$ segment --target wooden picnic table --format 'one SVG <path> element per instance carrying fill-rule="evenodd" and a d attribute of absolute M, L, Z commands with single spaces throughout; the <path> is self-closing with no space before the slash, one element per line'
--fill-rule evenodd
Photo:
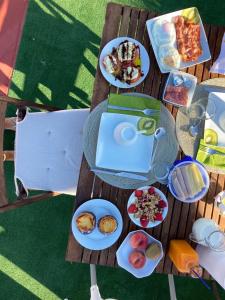
<path fill-rule="evenodd" d="M 127 201 L 132 191 L 120 189 L 109 185 L 101 180 L 91 172 L 85 158 L 83 158 L 75 202 L 74 210 L 87 200 L 97 198 L 107 199 L 113 203 L 120 209 L 124 223 L 123 231 L 118 241 L 109 248 L 101 251 L 92 251 L 83 247 L 75 240 L 71 231 L 70 231 L 67 251 L 66 256 L 66 260 L 72 262 L 79 262 L 93 264 L 98 264 L 108 266 L 117 266 L 116 255 L 116 251 L 127 234 L 131 231 L 138 229 L 129 219 L 126 209 Z M 129 90 L 143 93 L 161 99 L 162 93 L 168 74 L 161 74 L 154 55 L 146 29 L 146 21 L 158 15 L 153 12 L 112 3 L 108 3 L 107 7 L 105 21 L 100 48 L 100 53 L 102 48 L 111 40 L 119 36 L 128 36 L 136 39 L 144 45 L 149 54 L 151 64 L 149 73 L 143 83 L 138 86 L 134 89 Z M 175 199 L 171 194 L 166 186 L 156 183 L 155 186 L 161 189 L 167 196 L 169 204 L 169 210 L 166 219 L 158 226 L 152 229 L 147 229 L 146 231 L 161 241 L 166 253 L 170 239 L 187 239 L 192 227 L 194 220 L 200 217 L 205 217 L 214 219 L 224 230 L 225 226 L 225 217 L 221 217 L 217 208 L 214 207 L 213 198 L 219 192 L 224 189 L 225 176 L 212 173 L 210 173 L 210 188 L 206 196 L 202 200 L 192 204 L 185 204 Z M 198 83 L 211 78 L 220 77 L 220 75 L 208 73 L 214 60 L 218 57 L 222 39 L 225 29 L 222 27 L 210 25 L 204 25 L 209 44 L 212 60 L 187 68 L 184 71 L 194 75 L 198 78 Z M 112 86 L 106 81 L 102 75 L 98 64 L 96 72 L 91 109 L 92 109 L 107 97 L 110 92 L 118 93 L 125 92 Z M 156 272 L 161 273 L 180 275 L 172 263 L 166 254 L 156 269 Z M 167 107 L 176 119 L 177 109 L 171 105 L 166 104 Z M 204 277 L 209 279 L 209 275 L 205 270 Z"/>

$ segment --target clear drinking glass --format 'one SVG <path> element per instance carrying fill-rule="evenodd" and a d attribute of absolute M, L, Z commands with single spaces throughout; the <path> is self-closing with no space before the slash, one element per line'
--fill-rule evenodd
<path fill-rule="evenodd" d="M 152 169 L 153 175 L 157 181 L 163 184 L 167 184 L 168 182 L 168 178 L 171 166 L 172 165 L 166 162 L 155 162 L 152 167 Z"/>
<path fill-rule="evenodd" d="M 201 121 L 211 119 L 214 117 L 215 113 L 216 110 L 215 105 L 212 100 L 205 97 L 206 98 L 201 98 L 199 99 L 195 102 L 187 109 L 187 113 L 190 121 L 189 132 L 192 136 L 196 136 L 199 133 Z"/>

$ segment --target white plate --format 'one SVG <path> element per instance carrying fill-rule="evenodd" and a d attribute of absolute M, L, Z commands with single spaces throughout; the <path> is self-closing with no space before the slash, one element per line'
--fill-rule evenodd
<path fill-rule="evenodd" d="M 130 145 L 122 145 L 117 143 L 114 137 L 114 130 L 119 123 L 124 122 L 128 122 L 136 126 L 140 118 L 141 117 L 122 114 L 110 113 L 104 112 L 106 113 L 102 113 L 99 130 L 98 137 L 96 155 L 96 166 L 102 168 L 132 172 L 148 173 L 151 167 L 151 161 L 154 139 L 154 134 L 148 136 L 141 134 L 138 135 L 134 143 Z"/>
<path fill-rule="evenodd" d="M 183 10 L 180 10 L 167 14 L 148 20 L 146 23 L 147 28 L 150 39 L 156 59 L 160 69 L 161 73 L 167 73 L 175 69 L 176 68 L 171 68 L 168 66 L 166 66 L 160 62 L 158 55 L 158 48 L 159 48 L 156 43 L 154 37 L 152 33 L 152 29 L 155 22 L 155 21 L 160 19 L 164 20 L 171 21 L 173 17 L 178 16 L 182 14 Z M 199 14 L 200 24 L 200 41 L 202 49 L 202 54 L 198 59 L 197 61 L 191 62 L 181 62 L 180 67 L 179 69 L 183 69 L 203 62 L 207 61 L 211 59 L 211 56 L 207 39 L 202 21 L 200 16 Z M 173 45 L 176 49 L 176 40 Z"/>
<path fill-rule="evenodd" d="M 142 278 L 151 275 L 152 273 L 163 257 L 163 250 L 161 242 L 157 240 L 143 230 L 138 230 L 129 233 L 120 246 L 117 251 L 116 254 L 118 265 L 126 270 L 132 274 L 137 278 Z M 137 232 L 143 232 L 148 238 L 149 244 L 154 242 L 158 244 L 160 244 L 159 245 L 161 249 L 161 254 L 158 258 L 154 260 L 146 258 L 146 262 L 143 268 L 139 269 L 136 269 L 129 263 L 128 258 L 130 253 L 134 250 L 130 245 L 129 241 L 131 236 L 132 235 Z"/>
<path fill-rule="evenodd" d="M 165 218 L 166 218 L 168 211 L 168 202 L 166 196 L 158 189 L 154 187 L 155 191 L 160 195 L 161 199 L 167 203 L 167 205 L 163 210 L 163 215 L 162 213 L 163 219 L 162 221 L 149 222 L 146 228 L 151 228 L 157 226 L 162 223 Z M 142 227 L 140 222 L 139 218 L 135 218 L 133 214 L 128 213 L 129 216 L 132 221 L 137 225 L 141 227 Z M 135 190 L 131 195 L 128 200 L 127 206 L 127 210 L 132 203 L 134 203 L 135 199 Z M 150 186 L 144 186 L 146 187 L 141 187 L 136 190 L 146 190 L 150 188 Z"/>
<path fill-rule="evenodd" d="M 110 202 L 106 200 L 100 199 L 94 199 L 87 201 L 83 204 L 76 210 L 72 219 L 72 231 L 75 238 L 83 247 L 93 250 L 101 250 L 109 247 L 115 243 L 119 237 L 122 231 L 123 223 L 122 217 L 117 207 Z M 88 211 L 92 213 L 96 216 L 96 227 L 91 233 L 87 234 L 83 234 L 77 229 L 76 224 L 76 219 L 79 214 L 83 212 L 87 212 Z M 115 217 L 117 221 L 118 225 L 116 231 L 111 234 L 107 235 L 102 234 L 98 229 L 97 224 L 99 219 L 106 215 L 111 215 Z"/>
<path fill-rule="evenodd" d="M 209 109 L 210 102 L 211 104 L 212 102 L 215 107 L 215 114 L 211 119 L 205 120 L 205 127 L 204 131 L 207 129 L 211 129 L 215 131 L 217 133 L 218 141 L 218 146 L 225 146 L 225 97 L 225 93 L 215 92 L 211 92 L 208 97 L 208 101 L 207 110 Z"/>
<path fill-rule="evenodd" d="M 145 78 L 149 70 L 150 64 L 150 62 L 148 54 L 146 50 L 142 44 L 136 40 L 128 37 L 119 37 L 112 40 L 105 45 L 100 55 L 99 62 L 100 68 L 103 75 L 106 80 L 113 85 L 120 88 L 129 88 L 134 87 L 140 84 Z M 102 62 L 103 62 L 104 57 L 110 54 L 111 53 L 113 48 L 117 48 L 121 42 L 125 42 L 123 41 L 127 40 L 138 45 L 140 49 L 141 65 L 141 69 L 144 75 L 136 82 L 131 84 L 129 84 L 122 82 L 114 77 L 113 75 L 108 73 L 105 68 Z"/>

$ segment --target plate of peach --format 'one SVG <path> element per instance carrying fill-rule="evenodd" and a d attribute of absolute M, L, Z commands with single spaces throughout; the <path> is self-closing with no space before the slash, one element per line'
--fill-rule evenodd
<path fill-rule="evenodd" d="M 164 254 L 161 242 L 154 238 L 143 230 L 138 230 L 129 233 L 120 246 L 117 251 L 116 254 L 118 265 L 126 270 L 132 274 L 137 278 L 142 278 L 151 275 L 152 273 L 163 257 Z"/>
<path fill-rule="evenodd" d="M 151 228 L 156 226 L 160 224 L 165 218 L 167 214 L 168 210 L 168 203 L 165 195 L 158 189 L 154 187 L 150 186 L 146 186 L 136 189 L 131 195 L 128 200 L 127 207 L 128 214 L 131 220 L 137 225 L 144 228 Z"/>

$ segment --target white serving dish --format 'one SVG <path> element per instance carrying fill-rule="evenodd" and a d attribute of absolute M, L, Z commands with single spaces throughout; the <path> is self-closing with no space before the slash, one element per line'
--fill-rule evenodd
<path fill-rule="evenodd" d="M 157 226 L 163 222 L 167 215 L 168 211 L 168 202 L 166 197 L 163 192 L 158 189 L 154 187 L 155 190 L 157 194 L 159 194 L 162 200 L 166 202 L 167 206 L 163 209 L 163 215 L 162 213 L 163 219 L 162 221 L 149 222 L 146 228 L 152 228 L 156 226 Z M 127 213 L 132 221 L 133 222 L 137 225 L 141 227 L 140 219 L 133 216 L 134 214 Z M 133 202 L 134 204 L 135 198 L 135 190 L 131 195 L 128 200 L 127 207 L 127 211 L 128 209 L 128 208 Z M 146 187 L 141 187 L 136 190 L 146 190 L 150 188 L 150 186 L 144 186 Z"/>
<path fill-rule="evenodd" d="M 161 63 L 159 59 L 158 52 L 159 47 L 157 45 L 155 41 L 154 37 L 152 33 L 152 29 L 155 21 L 160 20 L 158 19 L 166 20 L 170 22 L 170 20 L 171 22 L 173 17 L 178 16 L 182 14 L 183 10 L 179 10 L 174 12 L 159 16 L 149 20 L 146 23 L 147 29 L 156 59 L 160 69 L 161 73 L 167 73 L 175 69 L 166 65 Z M 199 16 L 200 29 L 201 35 L 200 39 L 201 45 L 203 51 L 202 54 L 197 61 L 191 62 L 183 62 L 181 61 L 180 67 L 177 69 L 183 69 L 197 64 L 202 63 L 211 59 L 211 56 L 207 39 L 202 21 L 197 9 L 197 8 L 193 7 L 197 12 Z M 176 43 L 176 41 L 171 45 L 177 48 Z"/>
<path fill-rule="evenodd" d="M 189 107 L 192 101 L 192 100 L 195 90 L 197 83 L 197 77 L 193 75 L 184 72 L 178 71 L 171 71 L 167 79 L 164 90 L 163 95 L 163 101 L 164 101 L 178 107 L 184 106 Z M 168 85 L 173 85 L 173 77 L 175 76 L 179 76 L 185 78 L 187 78 L 192 84 L 190 88 L 188 88 L 188 100 L 186 105 L 181 105 L 172 100 L 174 99 L 169 100 L 165 99 L 165 95 L 166 91 Z M 181 84 L 181 86 L 184 86 L 184 84 Z"/>
<path fill-rule="evenodd" d="M 137 124 L 140 118 L 141 117 L 122 114 L 111 113 L 103 112 L 101 118 L 97 143 L 96 158 L 96 166 L 100 168 L 133 172 L 148 173 L 151 168 L 151 160 L 154 142 L 154 135 L 149 135 L 139 134 L 133 143 L 128 145 L 123 145 L 118 143 L 115 138 L 114 135 L 115 128 L 122 122 L 128 122 L 132 124 L 137 128 Z"/>
<path fill-rule="evenodd" d="M 140 84 L 145 78 L 148 73 L 150 66 L 150 60 L 148 54 L 146 50 L 142 44 L 136 40 L 129 37 L 119 37 L 112 40 L 105 45 L 101 52 L 99 60 L 99 63 L 101 71 L 105 79 L 111 84 L 119 88 L 131 88 L 136 86 Z M 143 75 L 139 80 L 134 83 L 128 84 L 117 79 L 111 74 L 107 72 L 103 64 L 103 60 L 105 56 L 109 55 L 112 52 L 113 48 L 117 48 L 118 47 L 120 43 L 125 42 L 123 41 L 127 40 L 139 46 L 140 50 L 141 64 L 141 69 L 143 73 Z"/>
<path fill-rule="evenodd" d="M 76 240 L 84 247 L 93 250 L 100 250 L 105 249 L 109 247 L 115 243 L 119 237 L 122 231 L 123 226 L 123 222 L 121 214 L 119 210 L 115 205 L 110 202 L 106 200 L 100 199 L 94 199 L 87 201 L 80 206 L 78 208 L 75 212 L 73 216 L 71 225 L 72 227 L 72 232 Z M 96 226 L 92 232 L 88 234 L 83 234 L 77 229 L 76 224 L 76 219 L 81 212 L 90 212 L 94 214 L 96 218 Z M 100 218 L 107 215 L 113 215 L 117 221 L 117 229 L 113 233 L 106 235 L 101 233 L 98 229 L 97 225 Z"/>
<path fill-rule="evenodd" d="M 170 173 L 168 179 L 168 186 L 170 191 L 175 198 L 183 202 L 187 203 L 191 203 L 196 202 L 204 197 L 208 191 L 210 182 L 208 173 L 207 172 L 205 168 L 199 162 L 195 161 L 183 161 L 179 163 L 170 171 Z M 197 194 L 195 196 L 184 199 L 185 198 L 179 198 L 174 189 L 172 182 L 172 175 L 175 170 L 180 167 L 185 165 L 192 164 L 194 163 L 197 166 L 202 176 L 203 180 L 205 184 L 205 187 Z"/>
<path fill-rule="evenodd" d="M 154 238 L 143 230 L 138 230 L 136 231 L 130 232 L 126 237 L 118 249 L 116 253 L 117 261 L 119 266 L 123 268 L 129 272 L 137 278 L 142 278 L 151 275 L 163 257 L 164 254 L 161 242 Z M 146 258 L 146 262 L 144 266 L 140 269 L 136 269 L 129 263 L 128 258 L 130 253 L 134 250 L 131 246 L 129 241 L 131 236 L 137 232 L 141 232 L 145 234 L 148 238 L 149 244 L 154 242 L 158 244 L 160 246 L 161 250 L 161 255 L 156 259 L 155 260 Z"/>

